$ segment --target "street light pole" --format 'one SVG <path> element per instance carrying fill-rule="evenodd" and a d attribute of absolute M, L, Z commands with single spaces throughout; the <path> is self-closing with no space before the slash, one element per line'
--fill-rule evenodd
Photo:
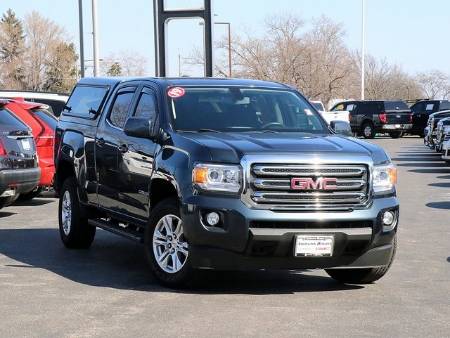
<path fill-rule="evenodd" d="M 361 100 L 364 100 L 365 94 L 365 0 L 362 0 L 362 23 L 361 21 L 362 26 L 361 33 L 362 33 L 361 40 Z"/>
<path fill-rule="evenodd" d="M 94 70 L 94 77 L 97 77 L 99 74 L 99 45 L 98 41 L 97 20 L 97 0 L 92 0 L 92 11 L 93 39 L 93 48 Z"/>
<path fill-rule="evenodd" d="M 82 79 L 85 75 L 84 54 L 84 39 L 83 34 L 84 36 L 83 29 L 83 13 L 82 4 L 83 0 L 79 0 L 78 2 L 79 6 L 79 29 L 80 57 L 80 74 Z"/>
<path fill-rule="evenodd" d="M 228 27 L 228 60 L 229 72 L 228 76 L 231 77 L 232 77 L 232 62 L 231 43 L 231 23 L 229 22 L 216 22 L 213 24 L 222 25 L 227 25 Z"/>

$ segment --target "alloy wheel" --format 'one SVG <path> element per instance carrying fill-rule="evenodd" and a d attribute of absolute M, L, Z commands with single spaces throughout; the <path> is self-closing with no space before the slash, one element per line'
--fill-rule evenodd
<path fill-rule="evenodd" d="M 164 271 L 168 273 L 176 273 L 180 271 L 186 263 L 188 256 L 188 244 L 184 237 L 183 230 L 182 220 L 177 216 L 170 214 L 161 218 L 158 222 L 154 230 L 152 242 L 154 257 L 159 267 Z"/>

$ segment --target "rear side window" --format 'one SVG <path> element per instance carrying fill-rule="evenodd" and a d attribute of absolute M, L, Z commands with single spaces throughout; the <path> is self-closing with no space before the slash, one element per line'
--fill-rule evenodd
<path fill-rule="evenodd" d="M 33 110 L 34 114 L 51 128 L 51 129 L 56 130 L 57 125 L 58 121 L 56 118 L 47 111 L 43 110 Z"/>
<path fill-rule="evenodd" d="M 123 128 L 128 117 L 128 113 L 130 109 L 134 94 L 134 92 L 124 92 L 118 94 L 115 99 L 110 115 L 109 120 L 113 126 L 123 129 Z"/>
<path fill-rule="evenodd" d="M 63 115 L 68 115 L 85 118 L 94 118 L 99 111 L 108 91 L 107 87 L 90 86 L 80 85 L 75 88 L 70 97 L 63 111 Z"/>
<path fill-rule="evenodd" d="M 0 108 L 0 126 L 5 125 L 16 127 L 22 129 L 28 130 L 29 129 L 22 121 L 17 118 L 7 110 L 2 108 Z"/>
<path fill-rule="evenodd" d="M 338 104 L 332 108 L 332 111 L 344 111 L 344 103 L 340 103 Z"/>
<path fill-rule="evenodd" d="M 137 117 L 144 118 L 150 120 L 154 120 L 154 118 L 156 114 L 156 107 L 155 100 L 154 96 L 148 93 L 144 92 L 140 96 L 139 100 L 134 116 Z"/>
<path fill-rule="evenodd" d="M 442 101 L 440 104 L 440 110 L 450 110 L 450 102 L 448 101 Z"/>
<path fill-rule="evenodd" d="M 385 110 L 409 110 L 409 108 L 407 104 L 405 102 L 401 101 L 386 101 L 384 102 Z"/>

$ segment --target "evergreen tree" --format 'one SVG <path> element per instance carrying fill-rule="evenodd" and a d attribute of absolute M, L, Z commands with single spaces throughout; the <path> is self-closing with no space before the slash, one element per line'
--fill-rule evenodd
<path fill-rule="evenodd" d="M 9 89 L 22 89 L 24 78 L 24 74 L 22 58 L 24 50 L 25 38 L 24 29 L 22 23 L 11 9 L 8 9 L 2 16 L 0 20 L 0 70 L 1 70 L 3 86 Z"/>
<path fill-rule="evenodd" d="M 107 72 L 107 75 L 110 76 L 116 77 L 117 76 L 121 76 L 122 74 L 122 68 L 119 62 L 114 62 L 110 67 Z"/>

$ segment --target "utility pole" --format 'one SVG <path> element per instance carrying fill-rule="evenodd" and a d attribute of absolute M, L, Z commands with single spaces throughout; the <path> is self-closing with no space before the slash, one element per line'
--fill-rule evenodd
<path fill-rule="evenodd" d="M 365 94 L 365 0 L 361 0 L 362 2 L 362 23 L 361 21 L 362 26 L 361 33 L 362 33 L 361 42 L 361 100 L 364 100 Z"/>
<path fill-rule="evenodd" d="M 93 33 L 92 31 L 93 37 L 93 48 L 94 70 L 94 77 L 97 77 L 99 74 L 99 47 L 98 40 L 97 19 L 97 0 L 92 0 L 92 17 Z"/>
<path fill-rule="evenodd" d="M 213 24 L 222 25 L 227 25 L 228 27 L 228 59 L 229 73 L 228 75 L 231 79 L 232 75 L 232 60 L 231 41 L 231 23 L 229 22 L 216 22 Z"/>
<path fill-rule="evenodd" d="M 82 79 L 85 75 L 84 53 L 84 39 L 83 34 L 84 36 L 83 29 L 83 13 L 82 4 L 83 0 L 78 0 L 79 14 L 79 41 L 80 47 L 79 45 L 80 51 L 80 74 Z"/>

